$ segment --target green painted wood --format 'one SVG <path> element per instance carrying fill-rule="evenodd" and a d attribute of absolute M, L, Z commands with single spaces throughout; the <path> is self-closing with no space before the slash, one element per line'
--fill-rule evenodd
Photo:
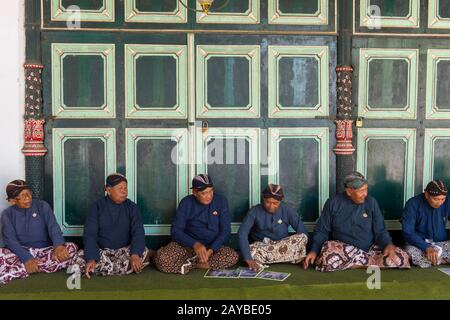
<path fill-rule="evenodd" d="M 433 158 L 433 173 L 432 177 L 434 177 L 429 181 L 436 179 L 443 180 L 446 185 L 450 185 L 450 167 L 448 159 L 448 152 L 450 145 L 450 139 L 439 138 L 434 141 L 433 152 L 431 155 Z"/>
<path fill-rule="evenodd" d="M 328 47 L 320 46 L 269 46 L 268 74 L 269 78 L 269 117 L 276 118 L 310 118 L 318 116 L 327 116 L 329 113 L 329 91 Z M 316 105 L 299 105 L 295 103 L 292 105 L 283 105 L 282 102 L 286 100 L 287 95 L 297 96 L 297 100 L 304 101 L 317 101 Z M 288 71 L 292 72 L 292 81 L 287 76 L 287 69 L 283 63 L 283 59 L 289 59 L 284 62 L 297 58 L 297 63 L 292 63 L 292 68 Z M 316 74 L 311 78 L 304 75 L 310 75 L 316 70 Z M 306 89 L 310 89 L 314 88 L 306 94 Z M 316 79 L 315 83 L 309 84 Z M 315 98 L 312 94 L 316 94 Z"/>
<path fill-rule="evenodd" d="M 54 21 L 69 21 L 75 19 L 79 19 L 80 21 L 101 22 L 114 22 L 115 18 L 115 9 L 114 0 L 68 0 L 51 0 L 51 19 Z M 78 6 L 79 11 L 75 11 L 71 6 Z"/>
<path fill-rule="evenodd" d="M 104 1 L 102 0 L 60 0 L 60 6 L 65 9 L 69 8 L 71 6 L 77 6 L 82 10 L 101 11 L 99 10 L 104 9 Z"/>
<path fill-rule="evenodd" d="M 104 67 L 104 60 L 101 55 L 69 55 L 64 57 L 61 68 L 62 68 L 63 90 L 62 104 L 64 108 L 70 110 L 71 107 L 80 108 L 96 108 L 101 109 L 106 104 L 104 92 L 105 81 L 104 76 L 105 72 Z"/>
<path fill-rule="evenodd" d="M 405 158 L 406 148 L 405 141 L 400 139 L 383 140 L 371 140 L 367 142 L 367 178 L 369 181 L 370 194 L 377 200 L 385 219 L 392 220 L 398 219 L 402 212 L 404 201 L 404 190 L 403 186 L 405 179 L 404 167 L 406 167 Z"/>
<path fill-rule="evenodd" d="M 248 68 L 248 60 L 244 58 L 220 58 L 217 57 L 209 59 L 208 64 L 209 68 L 207 68 L 208 72 L 208 79 L 217 79 L 214 74 L 215 70 L 217 73 L 218 66 L 214 66 L 214 60 L 224 60 L 224 79 L 223 102 L 222 106 L 249 106 L 249 93 L 250 89 L 248 85 L 249 81 L 248 77 L 249 73 Z M 218 96 L 211 89 L 210 84 L 218 82 L 216 81 L 209 81 L 207 92 L 210 92 L 207 96 L 208 99 Z M 207 101 L 208 105 L 212 105 L 220 108 L 220 101 L 218 104 L 213 102 Z M 241 87 L 237 83 L 243 79 L 243 91 L 235 87 Z M 243 78 L 241 78 L 239 72 L 243 70 L 242 74 Z M 241 100 L 236 103 L 235 100 Z"/>
<path fill-rule="evenodd" d="M 450 70 L 450 50 L 442 49 L 428 49 L 427 54 L 427 66 L 426 95 L 426 119 L 450 119 L 450 104 L 449 89 L 450 82 L 448 79 L 448 73 Z"/>
<path fill-rule="evenodd" d="M 360 5 L 360 26 L 376 28 L 374 27 L 388 28 L 418 28 L 420 23 L 420 16 L 419 14 L 420 0 L 404 0 L 400 1 L 386 0 L 361 0 Z M 371 9 L 370 5 L 378 6 L 380 15 L 372 15 Z"/>
<path fill-rule="evenodd" d="M 54 212 L 58 222 L 62 228 L 64 235 L 77 236 L 82 235 L 83 229 L 82 223 L 92 200 L 102 193 L 104 182 L 107 176 L 116 171 L 116 150 L 115 129 L 107 128 L 53 128 L 52 134 L 53 140 L 52 154 L 53 158 L 53 196 Z"/>
<path fill-rule="evenodd" d="M 259 13 L 261 17 L 259 24 L 246 24 L 196 23 L 196 14 L 191 14 L 187 23 L 167 22 L 137 22 L 126 21 L 123 13 L 126 2 L 114 1 L 121 6 L 116 8 L 117 14 L 114 22 L 93 22 L 83 21 L 82 28 L 126 28 L 128 32 L 63 32 L 43 31 L 45 65 L 50 66 L 49 53 L 49 43 L 114 43 L 117 49 L 115 77 L 118 89 L 115 95 L 117 102 L 117 118 L 93 121 L 82 118 L 67 119 L 57 118 L 48 122 L 47 128 L 68 127 L 115 127 L 117 131 L 118 168 L 124 172 L 125 164 L 125 128 L 178 128 L 187 126 L 184 118 L 176 120 L 164 117 L 149 116 L 144 119 L 127 119 L 124 115 L 124 81 L 129 78 L 124 69 L 124 44 L 142 44 L 147 43 L 177 45 L 185 45 L 183 38 L 186 34 L 173 35 L 168 33 L 161 35 L 152 34 L 151 30 L 155 28 L 180 29 L 201 29 L 214 30 L 226 28 L 238 32 L 250 30 L 262 31 L 257 35 L 211 35 L 207 34 L 195 35 L 195 43 L 201 45 L 260 45 L 261 58 L 258 66 L 260 75 L 258 117 L 243 119 L 238 117 L 228 118 L 219 116 L 207 118 L 211 130 L 216 127 L 245 127 L 252 126 L 256 128 L 277 127 L 289 127 L 296 128 L 304 126 L 313 127 L 329 126 L 329 120 L 287 116 L 267 119 L 268 91 L 271 86 L 267 83 L 268 75 L 267 66 L 269 45 L 323 46 L 328 45 L 330 49 L 330 61 L 327 67 L 330 79 L 328 86 L 329 92 L 330 114 L 333 115 L 334 105 L 333 92 L 335 59 L 333 61 L 334 40 L 330 37 L 326 39 L 319 37 L 310 38 L 285 35 L 267 36 L 261 33 L 271 30 L 294 31 L 331 31 L 334 27 L 334 11 L 333 1 L 328 1 L 328 25 L 305 25 L 271 24 L 267 16 L 268 2 L 261 0 Z M 426 49 L 448 49 L 448 41 L 444 39 L 391 38 L 379 36 L 371 38 L 357 37 L 353 38 L 354 48 L 368 48 L 419 49 L 417 64 L 420 71 L 417 82 L 418 93 L 417 102 L 418 110 L 415 118 L 408 118 L 402 115 L 392 121 L 383 116 L 364 119 L 364 126 L 377 128 L 396 127 L 414 128 L 447 127 L 448 123 L 444 116 L 438 114 L 439 119 L 423 119 L 423 112 L 420 108 L 425 103 L 425 76 L 430 74 L 430 69 L 426 65 Z M 399 32 L 411 34 L 417 32 L 442 33 L 449 32 L 444 28 L 427 29 L 426 20 L 428 1 L 422 1 L 420 11 L 420 27 L 386 28 L 372 32 Z M 446 96 L 441 93 L 446 85 L 445 78 L 445 68 L 439 69 L 442 65 L 438 64 L 436 80 L 436 94 L 440 109 L 444 110 Z M 191 114 L 190 121 L 195 121 L 195 97 L 197 93 L 193 69 L 186 77 L 190 79 L 187 112 Z M 65 27 L 65 21 L 50 21 L 50 1 L 44 0 L 43 12 L 44 26 Z M 47 114 L 51 113 L 52 98 L 49 94 L 51 85 L 51 74 L 45 69 L 46 92 L 44 99 Z M 160 225 L 146 226 L 147 234 L 169 234 L 170 226 L 164 223 Z M 153 96 L 156 101 L 164 101 L 166 87 L 155 83 Z M 230 61 L 227 66 L 226 80 L 223 91 L 231 92 L 233 75 Z M 385 75 L 380 78 L 382 91 L 389 97 L 395 95 L 390 91 L 389 78 Z M 296 83 L 289 97 L 300 96 L 299 89 L 302 84 L 298 74 L 290 78 Z M 420 176 L 422 166 L 421 162 L 426 152 L 418 148 L 416 155 L 417 167 L 416 171 Z M 148 81 L 157 81 L 162 66 L 158 65 L 154 67 L 159 70 L 150 76 Z M 436 143 L 440 151 L 436 153 L 439 158 L 446 147 L 446 140 Z M 357 12 L 355 22 L 358 30 L 367 30 L 359 27 L 359 0 L 355 5 Z M 52 165 L 46 165 L 47 175 L 51 186 Z M 398 228 L 398 222 L 388 220 L 388 226 Z M 329 161 L 332 176 L 334 158 L 331 153 Z M 359 74 L 358 61 L 354 59 L 355 75 Z M 189 148 L 194 154 L 197 150 L 195 144 L 191 143 Z M 133 32 L 134 28 L 148 30 L 144 33 Z M 234 99 L 233 95 L 227 94 L 227 104 Z M 289 13 L 300 13 L 300 8 L 291 11 L 283 10 Z M 267 179 L 260 176 L 260 183 L 265 184 Z M 238 221 L 234 221 L 233 231 L 238 227 Z M 191 59 L 189 66 L 195 66 L 195 61 Z M 191 170 L 189 175 L 190 179 L 196 170 Z M 147 223 L 151 222 L 153 218 L 149 214 Z M 164 165 L 158 162 L 155 167 L 159 168 Z M 288 82 L 288 71 L 283 74 Z M 423 143 L 418 133 L 418 144 Z M 261 145 L 261 151 L 263 155 L 265 148 Z M 294 21 L 298 21 L 302 18 L 294 17 Z M 446 169 L 435 169 L 445 173 Z M 47 137 L 46 142 L 51 142 L 51 138 Z M 300 143 L 295 149 L 302 148 Z M 297 169 L 299 173 L 306 169 Z M 352 17 L 346 20 L 352 22 Z M 289 98 L 287 103 L 295 98 Z M 144 10 L 143 14 L 150 14 Z M 142 89 L 138 89 L 137 96 Z M 330 183 L 334 183 L 331 176 Z M 289 162 L 283 158 L 284 163 Z"/>
<path fill-rule="evenodd" d="M 315 108 L 319 103 L 319 89 L 320 85 L 319 76 L 319 61 L 313 57 L 294 57 L 284 56 L 279 59 L 278 64 L 278 91 L 280 108 L 284 108 L 286 106 L 297 108 Z"/>
<path fill-rule="evenodd" d="M 404 60 L 373 59 L 369 61 L 368 68 L 368 108 L 371 110 L 375 110 L 380 108 L 390 109 L 403 109 L 407 108 L 408 100 L 409 64 Z"/>
<path fill-rule="evenodd" d="M 138 0 L 125 0 L 124 10 L 125 20 L 127 22 L 140 23 L 174 23 L 178 24 L 187 22 L 187 9 L 176 0 L 158 0 L 154 1 Z"/>
<path fill-rule="evenodd" d="M 241 108 L 248 108 L 250 105 L 250 96 L 251 88 L 250 75 L 249 68 L 250 70 L 249 60 L 245 57 L 211 57 L 207 62 L 206 68 L 207 72 L 206 80 L 205 79 L 207 90 L 206 92 L 207 104 L 210 108 Z M 207 79 L 214 79 L 214 81 L 208 81 Z"/>
<path fill-rule="evenodd" d="M 408 17 L 411 13 L 410 2 L 409 0 L 369 0 L 367 5 L 374 6 L 378 6 L 380 9 L 380 17 L 399 17 L 404 18 Z"/>
<path fill-rule="evenodd" d="M 215 182 L 215 188 L 228 198 L 232 220 L 233 232 L 237 232 L 237 229 L 245 214 L 245 210 L 259 203 L 261 195 L 260 180 L 260 133 L 259 128 L 210 128 L 205 132 L 197 135 L 196 150 L 196 173 L 215 173 L 212 177 Z M 243 191 L 246 195 L 246 203 L 244 203 Z M 241 163 L 246 161 L 246 166 Z"/>
<path fill-rule="evenodd" d="M 197 117 L 204 118 L 258 118 L 260 113 L 260 96 L 259 92 L 260 70 L 260 46 L 230 45 L 231 46 L 208 45 L 197 45 L 196 71 L 197 101 Z M 233 102 L 234 99 L 234 105 L 226 105 L 225 102 Z M 247 75 L 242 74 L 248 69 Z M 243 104 L 248 100 L 247 105 L 238 105 Z M 233 68 L 228 67 L 234 63 Z M 213 77 L 213 82 L 209 77 Z M 242 66 L 247 63 L 246 67 Z M 241 70 L 237 69 L 241 66 Z"/>
<path fill-rule="evenodd" d="M 405 202 L 414 195 L 415 167 L 416 134 L 415 129 L 373 128 L 368 129 L 358 129 L 357 144 L 357 170 L 367 177 L 369 181 L 369 193 L 376 198 L 387 221 L 397 221 L 401 216 L 403 207 Z"/>
<path fill-rule="evenodd" d="M 418 70 L 418 57 L 419 53 L 417 49 L 360 48 L 359 53 L 358 115 L 367 118 L 390 119 L 415 119 L 417 114 Z M 405 62 L 407 65 L 407 78 L 401 72 L 405 70 Z M 407 89 L 402 89 L 403 85 L 401 83 L 407 81 Z M 396 75 L 392 75 L 393 70 L 397 71 Z M 406 105 L 403 104 L 406 98 Z M 369 103 L 373 101 L 375 105 Z"/>
<path fill-rule="evenodd" d="M 156 225 L 163 224 L 170 224 L 173 218 L 178 203 L 177 194 L 178 185 L 177 172 L 177 165 L 171 159 L 171 153 L 173 149 L 177 147 L 177 142 L 169 139 L 141 139 L 135 143 L 136 152 L 136 158 L 139 160 L 135 162 L 136 178 L 136 201 L 142 213 L 144 224 L 152 224 Z"/>
<path fill-rule="evenodd" d="M 172 56 L 158 56 L 141 56 L 135 60 L 135 64 L 136 68 L 135 73 L 135 93 L 136 107 L 140 109 L 163 108 L 172 108 L 177 105 L 177 60 Z"/>
<path fill-rule="evenodd" d="M 206 23 L 217 24 L 260 24 L 260 0 L 228 0 L 227 6 L 223 6 L 224 3 L 220 4 L 223 0 L 217 0 L 218 4 L 213 4 L 212 10 L 207 14 L 201 12 L 201 6 L 199 2 L 196 2 L 196 9 L 198 10 L 196 16 L 196 22 L 200 24 Z M 222 6 L 222 9 L 215 11 L 214 6 L 218 8 Z"/>
<path fill-rule="evenodd" d="M 173 165 L 167 158 L 168 149 L 173 145 L 174 131 L 185 130 L 187 158 L 195 160 L 195 153 L 200 161 L 198 165 L 194 162 L 185 166 L 185 183 L 176 185 L 186 191 L 178 190 L 179 194 L 188 194 L 190 181 L 195 173 L 208 172 L 217 176 L 218 191 L 228 194 L 233 216 L 232 231 L 236 232 L 247 208 L 261 202 L 260 185 L 266 185 L 268 180 L 261 168 L 264 164 L 258 158 L 267 153 L 266 135 L 260 136 L 266 127 L 332 126 L 331 120 L 322 119 L 315 120 L 289 117 L 274 119 L 267 119 L 267 61 L 268 45 L 279 45 L 291 42 L 298 46 L 329 46 L 329 98 L 333 106 L 334 60 L 335 44 L 331 38 L 325 37 L 316 38 L 292 36 L 279 37 L 227 35 L 193 35 L 189 37 L 189 52 L 185 35 L 166 34 L 162 35 L 142 34 L 132 32 L 120 34 L 79 31 L 70 33 L 62 32 L 44 32 L 45 62 L 49 66 L 51 62 L 51 43 L 78 44 L 114 44 L 115 52 L 114 67 L 116 87 L 117 118 L 93 120 L 85 117 L 68 119 L 57 117 L 49 122 L 48 128 L 63 129 L 67 127 L 74 128 L 81 132 L 86 128 L 116 128 L 117 165 L 115 170 L 126 174 L 129 180 L 130 198 L 139 204 L 144 219 L 146 234 L 150 236 L 170 235 L 170 221 L 180 197 L 174 201 L 174 184 Z M 220 57 L 243 57 L 250 62 L 249 78 L 253 79 L 255 69 L 258 76 L 252 95 L 256 92 L 258 99 L 258 116 L 247 117 L 243 116 L 231 117 L 227 115 L 207 118 L 209 129 L 205 132 L 188 124 L 187 118 L 173 119 L 166 115 L 157 116 L 151 115 L 140 118 L 127 117 L 127 91 L 133 102 L 144 100 L 140 109 L 155 109 L 150 105 L 157 101 L 166 101 L 172 86 L 155 82 L 159 79 L 164 83 L 169 76 L 171 68 L 163 65 L 166 57 L 175 60 L 185 53 L 173 52 L 145 52 L 140 56 L 151 59 L 140 63 L 126 62 L 134 54 L 127 48 L 141 45 L 162 48 L 166 46 L 181 46 L 186 52 L 186 113 L 190 115 L 189 121 L 200 120 L 196 115 L 196 97 L 198 89 L 195 79 L 196 46 L 217 46 L 231 50 Z M 228 131 L 226 140 L 246 141 L 249 158 L 259 160 L 246 164 L 211 166 L 202 161 L 209 139 L 223 139 L 221 128 Z M 239 79 L 233 60 L 227 60 L 223 65 L 225 83 L 223 91 L 227 93 L 226 102 L 231 103 L 240 99 L 230 93 Z M 129 65 L 152 69 L 146 73 L 143 69 L 134 91 L 127 89 L 127 80 L 132 79 Z M 46 83 L 45 107 L 51 111 L 51 67 L 44 76 Z M 329 158 L 328 167 L 331 174 L 329 184 L 334 184 L 333 160 Z M 156 188 L 151 181 L 165 186 L 163 191 L 167 194 L 156 193 Z M 156 174 L 167 171 L 167 180 L 155 179 Z M 253 51 L 236 52 L 235 48 L 258 48 Z M 71 167 L 83 168 L 74 158 Z M 170 130 L 161 137 L 157 134 L 157 130 Z M 75 232 L 72 225 L 71 234 L 81 234 L 81 226 Z M 47 172 L 51 172 L 53 167 L 46 165 Z M 133 130 L 137 130 L 133 137 L 128 132 Z M 328 153 L 332 144 L 326 143 Z M 76 177 L 78 169 L 70 174 Z M 244 178 L 245 184 L 236 183 Z M 47 137 L 47 143 L 52 142 L 51 138 Z M 282 157 L 283 163 L 290 161 Z M 309 229 L 314 224 L 308 223 Z M 50 180 L 54 175 L 48 174 Z M 169 111 L 166 105 L 164 112 Z M 155 130 L 152 134 L 145 133 Z M 163 207 L 162 202 L 168 203 Z"/>
<path fill-rule="evenodd" d="M 428 21 L 428 27 L 435 29 L 450 29 L 450 1 L 446 0 L 429 0 Z"/>
<path fill-rule="evenodd" d="M 250 175 L 251 171 L 250 164 L 250 143 L 247 139 L 241 138 L 210 138 L 207 143 L 208 164 L 206 170 L 213 180 L 215 185 L 216 192 L 226 196 L 229 204 L 232 221 L 242 221 L 250 207 L 249 200 L 251 191 L 250 184 L 251 179 Z"/>
<path fill-rule="evenodd" d="M 304 1 L 300 1 L 294 2 L 290 0 L 278 0 L 277 3 L 278 11 L 285 14 L 287 13 L 306 14 L 314 14 L 321 10 L 321 5 L 319 1 L 315 0 Z"/>
<path fill-rule="evenodd" d="M 411 13 L 406 16 L 400 17 L 388 16 L 396 13 L 399 14 L 405 13 L 408 1 L 378 0 L 376 2 L 381 4 L 381 14 L 384 16 L 380 19 L 377 17 L 363 17 L 361 13 L 363 8 L 361 1 L 354 1 L 354 28 L 356 33 L 373 34 L 378 34 L 384 38 L 386 34 L 409 35 L 420 34 L 421 36 L 432 35 L 443 35 L 447 34 L 450 27 L 450 17 L 445 18 L 445 12 L 448 12 L 445 2 L 449 0 L 443 0 L 410 1 L 413 5 Z M 416 1 L 418 11 L 416 16 Z M 426 36 L 419 41 L 427 39 Z M 390 6 L 389 10 L 386 10 L 387 6 Z M 372 11 L 373 15 L 378 14 Z M 375 1 L 367 0 L 371 3 Z M 441 11 L 444 16 L 441 16 Z M 411 38 L 417 40 L 417 38 Z"/>
<path fill-rule="evenodd" d="M 41 43 L 40 24 L 41 10 L 40 1 L 30 0 L 25 0 L 25 20 L 24 24 L 25 32 L 25 63 L 34 63 L 41 64 Z"/>
<path fill-rule="evenodd" d="M 250 0 L 215 0 L 212 4 L 210 11 L 212 13 L 224 13 L 245 14 L 248 10 L 252 9 L 250 7 L 252 1 Z"/>
<path fill-rule="evenodd" d="M 450 185 L 450 167 L 448 159 L 448 152 L 450 145 L 450 128 L 443 128 L 433 129 L 429 128 L 425 129 L 424 146 L 424 159 L 423 180 L 422 187 L 424 190 L 429 181 L 436 179 L 440 179 L 444 181 L 446 185 Z"/>
<path fill-rule="evenodd" d="M 65 222 L 70 226 L 80 226 L 84 224 L 85 218 L 90 209 L 91 204 L 98 199 L 104 196 L 104 178 L 106 164 L 104 156 L 105 154 L 105 147 L 104 142 L 100 139 L 69 139 L 64 142 L 63 148 L 64 150 L 64 188 Z"/>
<path fill-rule="evenodd" d="M 285 13 L 281 12 L 281 17 L 272 16 L 273 19 L 267 19 L 268 5 L 277 0 L 215 0 L 212 9 L 208 15 L 192 12 L 174 0 L 111 0 L 115 3 L 113 20 L 107 11 L 95 12 L 85 10 L 78 14 L 64 10 L 57 13 L 52 12 L 52 2 L 57 0 L 41 0 L 43 4 L 43 24 L 45 28 L 67 28 L 68 24 L 73 27 L 71 20 L 76 19 L 80 16 L 81 22 L 80 29 L 107 29 L 116 31 L 137 29 L 151 33 L 151 29 L 192 30 L 250 30 L 255 31 L 264 30 L 298 32 L 303 31 L 336 32 L 336 26 L 335 9 L 337 5 L 337 0 L 307 0 L 311 4 L 303 5 L 304 1 L 292 1 L 290 5 L 295 4 L 295 10 Z M 193 9 L 196 5 L 195 0 L 183 0 Z M 320 12 L 311 13 L 314 8 L 320 6 Z"/>
<path fill-rule="evenodd" d="M 439 0 L 438 3 L 438 13 L 440 18 L 449 19 L 450 17 L 450 0 Z"/>
<path fill-rule="evenodd" d="M 143 217 L 145 230 L 147 235 L 170 235 L 170 223 L 180 200 L 188 194 L 189 182 L 189 164 L 188 133 L 187 129 L 176 128 L 172 129 L 150 128 L 138 128 L 134 129 L 128 128 L 126 132 L 126 172 L 128 181 L 129 199 L 138 203 Z"/>
<path fill-rule="evenodd" d="M 445 63 L 439 81 L 438 77 L 439 61 L 449 60 L 445 55 L 448 50 L 448 41 L 444 39 L 420 38 L 405 38 L 383 37 L 359 37 L 353 39 L 353 63 L 356 75 L 361 73 L 359 62 L 360 57 L 358 53 L 360 49 L 374 49 L 382 51 L 417 48 L 418 56 L 417 64 L 419 72 L 417 82 L 417 114 L 415 120 L 407 117 L 399 117 L 393 121 L 384 116 L 363 119 L 363 128 L 383 128 L 386 132 L 400 130 L 417 130 L 417 147 L 414 151 L 414 172 L 417 176 L 410 195 L 405 195 L 405 200 L 417 194 L 421 193 L 428 182 L 436 174 L 445 180 L 448 174 L 444 155 L 448 147 L 445 130 L 450 126 L 448 119 L 445 114 L 445 108 L 436 108 L 437 95 L 441 94 L 441 102 L 446 100 L 445 88 L 447 79 L 444 75 L 446 68 Z M 396 206 L 391 203 L 387 203 L 387 199 L 398 197 L 400 193 L 396 191 L 394 181 L 390 178 L 386 187 L 377 189 L 380 191 L 376 197 L 379 202 L 386 202 L 382 205 L 390 208 L 391 212 L 401 210 L 400 200 Z M 400 150 L 391 151 L 387 150 L 379 152 L 385 158 L 383 162 L 390 165 L 385 170 L 387 176 L 390 177 L 389 167 L 393 167 L 394 160 L 388 160 Z M 392 222 L 388 221 L 387 226 L 391 229 L 402 229 L 395 215 Z M 396 174 L 401 171 L 406 174 L 411 166 L 405 161 L 403 167 L 399 166 Z M 436 137 L 428 136 L 427 130 L 440 130 L 434 128 L 442 128 L 444 132 L 436 132 Z M 356 86 L 356 94 L 360 97 L 361 87 Z M 383 168 L 378 168 L 378 176 L 382 178 Z M 393 71 L 390 76 L 393 80 L 398 76 Z M 433 163 L 434 153 L 437 158 L 437 167 Z M 386 193 L 391 190 L 395 191 L 397 196 Z M 383 81 L 393 82 L 386 76 Z M 358 146 L 357 154 L 362 152 Z M 372 195 L 372 186 L 369 191 Z M 409 29 L 407 33 L 413 33 Z M 389 145 L 387 143 L 385 147 L 387 149 Z M 376 179 L 373 175 L 370 179 Z M 437 152 L 431 149 L 436 148 Z M 383 84 L 379 84 L 382 89 Z"/>
<path fill-rule="evenodd" d="M 329 196 L 329 133 L 328 128 L 270 128 L 268 133 L 269 137 L 269 143 L 268 147 L 269 161 L 268 173 L 269 177 L 269 183 L 281 184 L 285 189 L 286 201 L 296 209 L 308 225 L 312 225 L 317 220 L 324 205 Z"/>
<path fill-rule="evenodd" d="M 320 143 L 315 139 L 284 139 L 279 142 L 280 165 L 279 179 L 283 184 L 284 191 L 286 195 L 285 202 L 296 209 L 304 222 L 314 222 L 318 219 L 321 208 L 319 208 L 319 169 Z"/>
<path fill-rule="evenodd" d="M 444 18 L 448 18 L 450 15 L 450 1 L 448 0 L 439 0 L 435 2 L 438 8 L 438 10 L 437 11 L 440 17 Z"/>
<path fill-rule="evenodd" d="M 115 118 L 115 48 L 114 44 L 93 44 L 71 43 L 53 43 L 51 47 L 52 49 L 52 99 L 53 115 L 62 118 Z M 69 90 L 68 97 L 64 95 L 65 90 Z"/>
<path fill-rule="evenodd" d="M 177 0 L 154 0 L 150 1 L 146 0 L 134 0 L 134 7 L 140 12 L 171 12 L 175 11 L 178 7 L 178 5 L 179 5 Z"/>
<path fill-rule="evenodd" d="M 314 0 L 293 2 L 288 0 L 268 0 L 268 14 L 269 24 L 301 25 L 327 25 L 329 22 L 328 15 L 329 17 L 329 1 L 325 0 Z"/>
<path fill-rule="evenodd" d="M 160 118 L 171 119 L 175 118 L 184 119 L 187 117 L 187 102 L 188 98 L 187 85 L 187 47 L 183 45 L 142 45 L 125 44 L 125 84 L 126 117 L 138 119 Z M 144 102 L 142 107 L 139 102 Z M 161 74 L 165 75 L 161 80 Z M 139 93 L 136 90 L 141 89 Z"/>
<path fill-rule="evenodd" d="M 441 110 L 446 110 L 450 109 L 450 96 L 448 90 L 450 87 L 450 80 L 447 78 L 450 73 L 450 59 L 446 60 L 442 60 L 437 63 L 436 72 L 436 106 Z"/>
<path fill-rule="evenodd" d="M 353 15 L 354 11 L 354 6 L 353 2 L 347 1 L 342 1 L 339 7 L 337 16 L 339 16 L 337 27 L 338 36 L 337 47 L 337 66 L 352 66 L 352 51 L 353 31 L 352 29 L 354 21 Z"/>

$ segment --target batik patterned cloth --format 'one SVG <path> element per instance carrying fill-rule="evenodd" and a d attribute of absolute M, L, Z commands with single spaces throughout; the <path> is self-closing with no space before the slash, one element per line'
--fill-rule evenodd
<path fill-rule="evenodd" d="M 47 273 L 52 273 L 67 268 L 78 250 L 77 246 L 73 243 L 66 243 L 65 245 L 69 253 L 69 259 L 63 262 L 58 262 L 53 256 L 54 249 L 52 246 L 43 248 L 26 248 L 33 257 L 38 260 L 38 264 L 40 272 Z M 20 261 L 19 257 L 7 248 L 0 248 L 0 284 L 4 284 L 9 282 L 14 279 L 26 278 L 30 275 L 26 271 L 24 263 Z"/>
<path fill-rule="evenodd" d="M 250 245 L 250 251 L 253 259 L 263 264 L 281 263 L 288 262 L 295 264 L 299 263 L 304 260 L 306 253 L 306 246 L 308 239 L 305 234 L 296 234 L 277 241 L 274 241 L 266 237 L 263 241 L 255 242 Z"/>
<path fill-rule="evenodd" d="M 156 254 L 154 261 L 154 263 L 158 270 L 167 273 L 172 273 L 185 274 L 195 268 L 198 261 L 195 252 L 192 248 L 182 246 L 176 242 L 170 242 L 169 244 L 159 249 Z M 230 268 L 238 262 L 239 258 L 238 254 L 231 248 L 222 245 L 209 259 L 210 268 L 214 270 Z"/>
<path fill-rule="evenodd" d="M 92 274 L 101 276 L 120 275 L 130 274 L 133 272 L 130 260 L 130 246 L 115 250 L 106 248 L 100 250 L 100 258 Z M 84 274 L 86 262 L 84 259 L 84 251 L 80 250 L 71 262 L 68 272 L 72 273 L 77 272 Z M 149 257 L 150 252 L 146 247 L 141 258 L 143 263 L 144 268 L 150 264 Z"/>
<path fill-rule="evenodd" d="M 383 250 L 375 245 L 370 248 L 368 252 L 366 252 L 354 246 L 338 241 L 326 241 L 323 246 L 321 252 L 316 261 L 316 270 L 326 272 L 350 269 L 355 268 L 373 266 L 377 266 L 381 268 L 410 268 L 409 257 L 407 253 L 400 248 L 396 248 L 396 254 L 394 260 L 383 256 Z"/>
<path fill-rule="evenodd" d="M 432 266 L 431 261 L 427 259 L 425 252 L 414 246 L 408 245 L 405 246 L 405 250 L 409 255 L 413 264 L 422 268 L 428 268 Z M 432 245 L 440 248 L 439 251 L 441 251 L 440 257 L 438 260 L 438 265 L 443 264 L 450 264 L 450 241 L 445 241 L 441 242 L 437 242 Z"/>

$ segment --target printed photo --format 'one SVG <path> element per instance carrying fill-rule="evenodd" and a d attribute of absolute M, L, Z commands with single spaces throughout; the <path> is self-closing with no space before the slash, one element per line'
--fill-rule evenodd
<path fill-rule="evenodd" d="M 287 279 L 290 275 L 290 273 L 275 272 L 265 271 L 261 271 L 257 276 L 257 278 L 262 279 L 278 281 L 283 281 Z"/>
<path fill-rule="evenodd" d="M 235 269 L 229 269 L 213 270 L 210 269 L 205 273 L 204 277 L 207 278 L 239 278 L 239 270 Z"/>

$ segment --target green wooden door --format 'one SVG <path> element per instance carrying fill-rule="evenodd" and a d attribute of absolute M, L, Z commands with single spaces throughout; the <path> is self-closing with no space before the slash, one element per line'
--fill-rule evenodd
<path fill-rule="evenodd" d="M 449 183 L 450 169 L 448 165 L 450 125 L 448 114 L 450 107 L 449 57 L 450 53 L 449 24 L 450 9 L 448 1 L 420 1 L 416 0 L 402 1 L 361 1 L 355 5 L 354 36 L 352 50 L 353 63 L 357 85 L 355 92 L 355 100 L 357 104 L 354 115 L 363 118 L 362 127 L 357 129 L 357 168 L 369 178 L 370 193 L 377 198 L 390 228 L 400 228 L 399 218 L 401 217 L 403 205 L 408 199 L 422 191 L 431 179 L 441 179 Z"/>
<path fill-rule="evenodd" d="M 248 209 L 260 201 L 262 188 L 269 182 L 283 184 L 287 200 L 312 228 L 324 203 L 335 187 L 334 125 L 331 119 L 335 114 L 336 21 L 335 16 L 336 2 L 322 0 L 293 3 L 282 0 L 243 0 L 226 2 L 218 0 L 209 15 L 186 10 L 178 1 L 108 0 L 89 1 L 77 0 L 43 0 L 42 45 L 44 72 L 44 104 L 47 119 L 45 144 L 50 149 L 45 161 L 46 181 L 46 200 L 52 203 L 65 235 L 78 236 L 82 234 L 84 218 L 92 201 L 102 196 L 105 175 L 117 171 L 125 173 L 129 181 L 129 198 L 136 202 L 141 210 L 147 236 L 170 235 L 170 224 L 179 201 L 189 193 L 190 180 L 196 173 L 210 173 L 218 191 L 229 199 L 234 233 Z M 82 19 L 78 29 L 67 30 L 67 26 L 76 26 L 75 19 Z M 77 5 L 81 12 L 70 11 L 70 5 Z M 188 1 L 193 8 L 196 1 Z"/>

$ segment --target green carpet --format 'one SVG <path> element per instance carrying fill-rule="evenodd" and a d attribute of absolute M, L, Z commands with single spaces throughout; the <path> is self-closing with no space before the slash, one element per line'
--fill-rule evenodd
<path fill-rule="evenodd" d="M 67 274 L 61 272 L 54 274 L 36 274 L 27 279 L 15 280 L 6 285 L 0 286 L 0 299 L 266 299 L 396 299 L 450 299 L 450 277 L 439 271 L 436 267 L 426 270 L 415 268 L 408 270 L 382 270 L 381 275 L 381 289 L 369 290 L 366 285 L 367 279 L 370 275 L 364 270 L 352 270 L 330 273 L 321 273 L 310 269 L 305 271 L 298 266 L 285 264 L 271 266 L 268 270 L 275 271 L 290 272 L 291 276 L 283 282 L 255 279 L 219 279 L 203 278 L 205 270 L 195 270 L 185 276 L 163 274 L 152 268 L 148 268 L 142 273 L 137 275 L 85 278 L 81 279 L 81 290 L 68 290 L 66 286 Z"/>

